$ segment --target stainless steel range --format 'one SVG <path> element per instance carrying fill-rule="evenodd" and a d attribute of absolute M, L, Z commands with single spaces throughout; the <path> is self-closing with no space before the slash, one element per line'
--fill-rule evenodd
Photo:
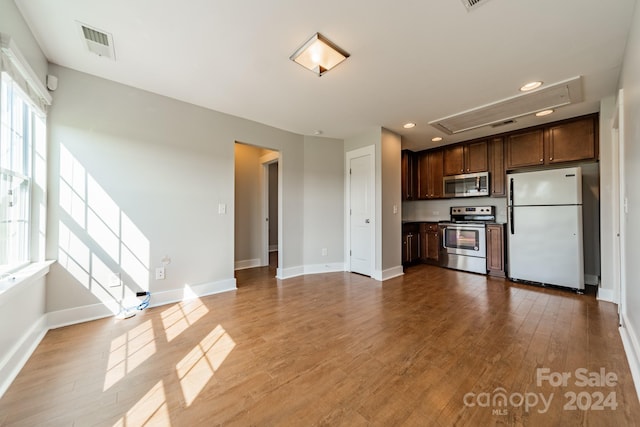
<path fill-rule="evenodd" d="M 469 206 L 465 207 L 450 207 L 450 213 L 451 221 L 439 223 L 441 242 L 439 258 L 440 265 L 444 267 L 483 274 L 487 274 L 486 259 L 486 223 L 495 221 L 495 206 Z"/>

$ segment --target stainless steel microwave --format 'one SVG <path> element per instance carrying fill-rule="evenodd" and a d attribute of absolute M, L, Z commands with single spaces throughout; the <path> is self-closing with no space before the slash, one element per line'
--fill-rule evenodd
<path fill-rule="evenodd" d="M 489 196 L 490 191 L 489 184 L 489 172 L 481 172 L 479 173 L 465 174 L 450 176 L 445 176 L 443 179 L 444 191 L 444 197 L 462 197 L 485 196 Z"/>

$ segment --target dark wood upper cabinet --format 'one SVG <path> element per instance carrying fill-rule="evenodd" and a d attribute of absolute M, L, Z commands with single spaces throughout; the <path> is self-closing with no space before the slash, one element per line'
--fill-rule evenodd
<path fill-rule="evenodd" d="M 546 162 L 550 164 L 572 161 L 585 160 L 596 158 L 595 129 L 596 127 L 595 120 L 591 117 L 580 120 L 567 122 L 549 127 L 547 131 L 547 141 Z"/>
<path fill-rule="evenodd" d="M 430 198 L 442 198 L 444 193 L 443 182 L 443 150 L 432 150 L 429 154 L 429 183 Z"/>
<path fill-rule="evenodd" d="M 402 200 L 413 200 L 417 199 L 417 156 L 413 151 L 407 150 L 402 150 L 401 157 L 401 184 Z"/>
<path fill-rule="evenodd" d="M 543 129 L 536 129 L 524 132 L 512 134 L 508 136 L 506 141 L 507 149 L 507 156 L 506 163 L 507 169 L 513 169 L 521 167 L 540 165 L 544 164 L 544 134 Z"/>
<path fill-rule="evenodd" d="M 402 200 L 414 200 L 435 199 L 444 197 L 442 178 L 446 176 L 490 171 L 490 196 L 501 197 L 506 196 L 506 170 L 581 161 L 598 160 L 598 114 L 588 115 L 493 136 L 468 142 L 417 152 L 402 150 Z"/>
<path fill-rule="evenodd" d="M 535 129 L 509 135 L 506 141 L 507 155 L 506 168 L 511 169 L 529 166 L 546 165 L 588 160 L 596 160 L 598 156 L 598 140 L 597 136 L 598 124 L 598 115 L 594 114 L 574 119 L 566 120 Z"/>
<path fill-rule="evenodd" d="M 444 148 L 443 173 L 445 176 L 456 175 L 464 173 L 464 149 L 462 145 L 457 145 L 453 146 Z"/>
<path fill-rule="evenodd" d="M 506 171 L 504 159 L 504 142 L 503 138 L 500 137 L 496 138 L 489 139 L 489 164 L 490 180 L 491 196 L 500 197 L 506 196 Z"/>
<path fill-rule="evenodd" d="M 443 150 L 436 149 L 420 152 L 418 155 L 417 165 L 418 175 L 418 199 L 442 198 L 443 194 Z"/>
<path fill-rule="evenodd" d="M 479 141 L 452 146 L 444 148 L 444 176 L 457 175 L 467 173 L 483 172 L 488 170 L 488 145 L 486 140 Z"/>
<path fill-rule="evenodd" d="M 488 170 L 488 144 L 486 140 L 483 141 L 473 142 L 464 145 L 465 157 L 465 169 L 464 173 L 469 173 L 484 172 Z"/>

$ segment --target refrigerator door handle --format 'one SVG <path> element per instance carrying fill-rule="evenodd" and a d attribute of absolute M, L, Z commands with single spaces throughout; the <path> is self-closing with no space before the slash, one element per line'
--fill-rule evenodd
<path fill-rule="evenodd" d="M 514 204 L 514 179 L 512 178 L 510 178 L 509 189 L 509 203 L 512 207 Z"/>
<path fill-rule="evenodd" d="M 514 219 L 514 209 L 512 205 L 510 208 L 509 206 L 510 214 L 510 232 L 512 235 L 515 234 Z"/>

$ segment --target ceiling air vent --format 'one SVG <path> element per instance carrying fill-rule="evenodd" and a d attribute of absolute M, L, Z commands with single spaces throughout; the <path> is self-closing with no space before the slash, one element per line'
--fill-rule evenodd
<path fill-rule="evenodd" d="M 115 60 L 115 53 L 113 45 L 113 38 L 111 34 L 87 25 L 80 23 L 78 23 L 86 46 L 89 51 L 99 56 Z"/>
<path fill-rule="evenodd" d="M 519 95 L 429 122 L 429 124 L 450 135 L 486 126 L 490 126 L 544 110 L 556 108 L 570 104 L 582 102 L 583 98 L 581 76 L 574 78 L 539 89 L 525 94 Z"/>
<path fill-rule="evenodd" d="M 462 2 L 468 11 L 474 10 L 478 7 L 488 2 L 490 0 L 462 0 Z"/>

